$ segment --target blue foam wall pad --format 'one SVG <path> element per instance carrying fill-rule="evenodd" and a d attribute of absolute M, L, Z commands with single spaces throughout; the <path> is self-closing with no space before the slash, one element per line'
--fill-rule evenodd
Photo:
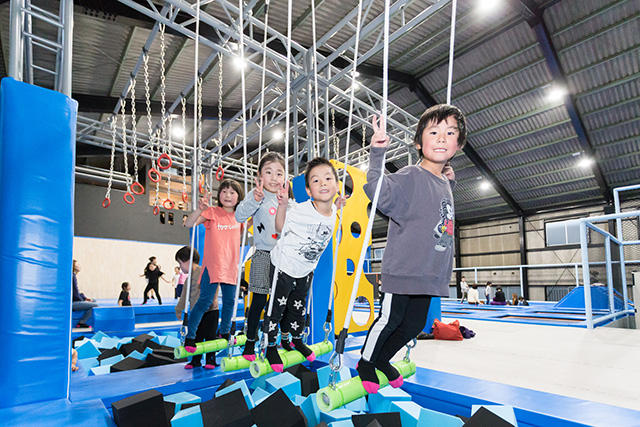
<path fill-rule="evenodd" d="M 73 204 L 77 102 L 60 93 L 5 78 L 0 82 L 0 199 L 4 201 L 0 206 L 0 271 L 4 272 L 0 286 L 0 340 L 6 347 L 22 350 L 7 353 L 0 361 L 0 408 L 68 397 L 70 355 L 73 222 Z"/>
<path fill-rule="evenodd" d="M 104 331 L 133 331 L 135 328 L 135 319 L 134 306 L 128 307 L 98 307 L 93 309 L 94 329 Z M 155 337 L 153 341 L 160 342 Z"/>

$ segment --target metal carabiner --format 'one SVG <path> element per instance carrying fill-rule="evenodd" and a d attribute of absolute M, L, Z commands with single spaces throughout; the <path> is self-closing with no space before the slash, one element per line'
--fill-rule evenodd
<path fill-rule="evenodd" d="M 328 386 L 333 390 L 337 389 L 336 388 L 336 380 L 338 372 L 342 369 L 342 359 L 340 353 L 334 352 L 329 360 L 329 364 L 331 371 L 329 378 L 329 382 Z M 335 362 L 337 358 L 337 363 Z"/>
<path fill-rule="evenodd" d="M 413 338 L 411 342 L 410 341 L 411 345 L 408 343 L 406 344 L 407 350 L 403 359 L 406 362 L 410 362 L 410 353 L 411 349 L 415 347 L 417 344 L 417 339 L 415 338 Z"/>
<path fill-rule="evenodd" d="M 329 335 L 332 331 L 332 324 L 329 322 L 325 322 L 323 326 L 323 329 L 325 333 L 325 337 L 323 341 L 328 342 Z"/>

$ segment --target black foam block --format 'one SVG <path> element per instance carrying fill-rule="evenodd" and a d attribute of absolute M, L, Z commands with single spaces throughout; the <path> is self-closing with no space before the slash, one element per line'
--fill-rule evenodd
<path fill-rule="evenodd" d="M 396 427 L 401 426 L 401 418 L 399 412 L 389 412 L 385 413 L 365 414 L 352 415 L 352 421 L 355 427 L 365 427 L 376 426 L 376 424 L 372 424 L 373 421 L 377 422 L 379 426 L 384 427 Z"/>
<path fill-rule="evenodd" d="M 146 358 L 146 367 L 152 367 L 166 365 L 175 363 L 179 362 L 171 358 L 153 353 L 149 353 Z"/>
<path fill-rule="evenodd" d="M 78 341 L 80 341 L 86 337 L 84 335 L 80 335 L 80 336 L 72 340 L 72 347 L 75 348 L 75 343 Z"/>
<path fill-rule="evenodd" d="M 112 403 L 112 408 L 113 416 L 116 426 L 121 427 L 136 427 L 147 426 L 170 427 L 170 423 L 166 416 L 163 397 L 161 393 L 155 390 L 149 390 Z"/>
<path fill-rule="evenodd" d="M 106 349 L 103 351 L 101 353 L 97 358 L 98 362 L 108 358 L 116 356 L 121 355 L 121 353 L 118 349 L 114 348 L 109 348 L 111 349 Z"/>
<path fill-rule="evenodd" d="M 172 352 L 173 354 L 174 348 L 169 346 L 164 345 L 160 345 L 160 346 L 159 350 L 164 351 Z"/>
<path fill-rule="evenodd" d="M 306 397 L 313 393 L 317 392 L 319 389 L 319 384 L 318 380 L 317 373 L 310 370 L 303 365 L 299 364 L 290 367 L 285 370 L 293 375 L 300 380 L 301 386 L 301 392 L 302 396 Z"/>
<path fill-rule="evenodd" d="M 140 353 L 144 353 L 145 348 L 143 344 L 140 342 L 133 342 L 125 344 L 124 344 L 120 346 L 119 350 L 121 354 L 125 357 L 126 357 L 134 351 L 138 351 Z"/>
<path fill-rule="evenodd" d="M 235 384 L 235 381 L 234 381 L 230 379 L 226 379 L 218 388 L 216 391 L 216 392 Z"/>
<path fill-rule="evenodd" d="M 316 427 L 328 427 L 328 424 L 327 426 L 326 421 L 325 423 L 324 421 L 320 423 L 315 426 Z"/>
<path fill-rule="evenodd" d="M 162 346 L 154 341 L 153 341 L 149 339 L 143 342 L 144 347 L 146 347 L 150 348 L 154 350 L 161 350 L 162 348 Z"/>
<path fill-rule="evenodd" d="M 251 415 L 255 424 L 259 427 L 308 427 L 307 421 L 301 409 L 294 405 L 282 389 L 278 389 L 258 405 L 251 410 Z"/>
<path fill-rule="evenodd" d="M 110 373 L 117 372 L 128 371 L 143 368 L 146 366 L 146 362 L 144 360 L 140 360 L 133 358 L 126 358 L 110 366 Z"/>
<path fill-rule="evenodd" d="M 132 342 L 137 342 L 144 343 L 144 342 L 153 338 L 153 336 L 146 334 L 142 334 L 132 339 Z"/>
<path fill-rule="evenodd" d="M 174 359 L 174 354 L 173 350 L 168 351 L 159 349 L 153 349 L 153 354 L 163 356 Z"/>
<path fill-rule="evenodd" d="M 483 407 L 480 407 L 466 423 L 465 421 L 464 427 L 513 427 L 512 424 Z"/>
<path fill-rule="evenodd" d="M 382 427 L 382 426 L 378 421 L 374 419 L 372 422 L 367 425 L 367 427 Z"/>
<path fill-rule="evenodd" d="M 285 369 L 285 371 L 290 373 L 295 376 L 296 376 L 301 373 L 306 372 L 310 372 L 312 371 L 305 366 L 306 365 L 300 364 L 295 364 L 297 365 L 292 365 L 292 366 Z"/>
<path fill-rule="evenodd" d="M 166 416 L 168 420 L 171 420 L 175 414 L 175 409 L 176 405 L 174 402 L 170 402 L 164 401 L 164 405 Z"/>
<path fill-rule="evenodd" d="M 254 423 L 245 400 L 243 394 L 240 390 L 235 390 L 231 392 L 220 396 L 208 401 L 201 403 L 200 406 L 204 427 L 252 427 Z"/>

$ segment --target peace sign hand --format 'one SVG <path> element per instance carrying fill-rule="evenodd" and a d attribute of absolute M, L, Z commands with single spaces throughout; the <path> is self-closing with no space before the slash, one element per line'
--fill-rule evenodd
<path fill-rule="evenodd" d="M 211 195 L 211 193 L 207 191 L 199 200 L 198 203 L 198 207 L 202 212 L 210 207 L 209 202 Z"/>
<path fill-rule="evenodd" d="M 372 117 L 372 126 L 374 133 L 371 139 L 371 147 L 388 147 L 390 139 L 385 130 L 385 126 L 384 119 L 380 116 L 380 126 L 378 126 L 378 116 L 374 115 Z"/>
<path fill-rule="evenodd" d="M 284 206 L 288 205 L 289 182 L 287 181 L 286 181 L 283 186 L 279 189 L 277 194 L 277 198 L 279 205 Z"/>
<path fill-rule="evenodd" d="M 255 179 L 256 186 L 253 193 L 254 199 L 257 202 L 261 202 L 264 198 L 264 189 L 263 191 L 264 186 L 262 180 L 263 179 Z"/>

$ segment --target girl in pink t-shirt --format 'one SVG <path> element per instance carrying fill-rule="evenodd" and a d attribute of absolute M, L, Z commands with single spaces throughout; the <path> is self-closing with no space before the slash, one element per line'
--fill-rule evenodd
<path fill-rule="evenodd" d="M 219 185 L 217 206 L 209 206 L 210 193 L 208 193 L 199 201 L 197 209 L 189 215 L 185 223 L 186 227 L 194 227 L 203 223 L 206 229 L 205 236 L 205 244 L 200 281 L 201 291 L 199 298 L 193 308 L 188 321 L 188 328 L 185 346 L 187 352 L 192 353 L 196 351 L 195 341 L 196 331 L 203 315 L 217 296 L 217 288 L 221 288 L 223 299 L 221 319 L 219 331 L 223 338 L 228 339 L 231 325 L 240 252 L 242 225 L 235 220 L 235 209 L 244 196 L 242 188 L 236 180 L 226 179 Z"/>

